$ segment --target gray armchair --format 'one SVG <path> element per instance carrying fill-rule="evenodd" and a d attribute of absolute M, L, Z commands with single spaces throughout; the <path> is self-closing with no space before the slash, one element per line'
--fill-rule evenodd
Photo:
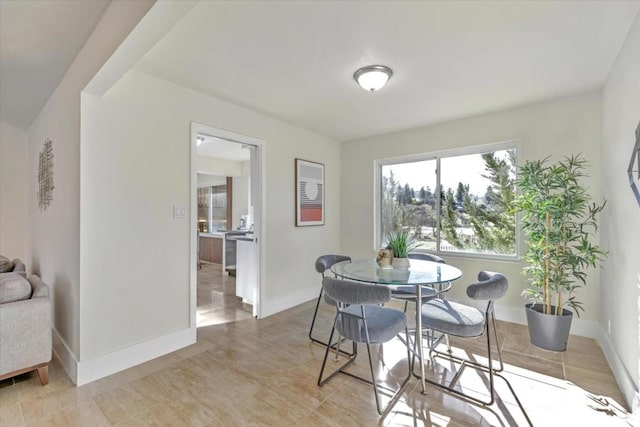
<path fill-rule="evenodd" d="M 0 381 L 30 371 L 37 370 L 42 385 L 46 385 L 48 381 L 48 365 L 52 356 L 51 302 L 49 295 L 49 288 L 38 276 L 32 275 L 28 281 L 24 279 L 17 273 L 7 273 L 0 276 Z"/>

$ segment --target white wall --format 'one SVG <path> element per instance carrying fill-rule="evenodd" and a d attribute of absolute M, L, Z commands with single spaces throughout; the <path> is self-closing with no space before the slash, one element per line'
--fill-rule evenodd
<path fill-rule="evenodd" d="M 35 193 L 35 187 L 28 187 L 28 181 L 29 172 L 37 174 L 37 169 L 27 169 L 28 147 L 27 132 L 0 121 L 0 254 L 12 259 L 19 258 L 24 262 L 28 261 L 28 243 L 29 239 L 28 226 L 28 214 L 27 201 L 29 192 Z M 29 263 L 26 268 L 30 268 Z"/>
<path fill-rule="evenodd" d="M 640 265 L 640 208 L 631 190 L 626 173 L 635 141 L 634 134 L 640 120 L 640 13 L 636 18 L 603 90 L 603 126 L 602 147 L 603 171 L 602 178 L 604 195 L 609 203 L 603 214 L 601 237 L 603 246 L 611 253 L 602 271 L 603 285 L 600 291 L 602 310 L 601 320 L 603 328 L 606 332 L 611 321 L 610 341 L 624 368 L 613 370 L 630 405 L 633 393 L 638 391 L 640 380 Z M 612 353 L 610 361 L 615 367 L 616 355 Z"/>
<path fill-rule="evenodd" d="M 600 124 L 601 106 L 599 93 L 589 93 L 584 95 L 542 103 L 411 130 L 345 143 L 343 147 L 342 170 L 342 248 L 344 253 L 357 257 L 372 257 L 374 253 L 373 197 L 374 193 L 374 160 L 419 153 L 426 153 L 513 140 L 521 142 L 517 160 L 521 163 L 527 160 L 581 153 L 591 162 L 591 177 L 587 182 L 596 201 L 601 198 L 600 179 Z M 507 262 L 476 260 L 445 255 L 449 262 L 462 269 L 463 277 L 451 291 L 451 298 L 465 299 L 465 286 L 476 278 L 478 271 L 485 269 L 502 272 L 509 278 L 510 286 L 508 294 L 499 301 L 498 316 L 520 322 L 524 321 L 523 299 L 520 295 L 527 285 L 526 278 L 520 273 L 523 266 L 520 262 Z M 599 269 L 590 273 L 587 287 L 577 296 L 583 302 L 586 312 L 581 317 L 588 320 L 597 321 L 600 315 L 599 291 L 600 277 Z"/>
<path fill-rule="evenodd" d="M 82 358 L 92 358 L 166 334 L 189 326 L 189 223 L 171 218 L 171 204 L 181 203 L 188 207 L 190 191 L 190 121 L 266 140 L 266 179 L 264 236 L 266 250 L 263 254 L 266 278 L 262 303 L 263 314 L 267 315 L 314 298 L 320 284 L 313 267 L 316 258 L 321 254 L 338 250 L 340 243 L 340 145 L 336 142 L 263 115 L 135 71 L 131 71 L 102 98 L 83 94 L 81 180 L 82 241 L 81 350 Z M 297 156 L 326 164 L 327 204 L 326 225 L 322 227 L 295 228 L 294 223 L 294 160 Z"/>
<path fill-rule="evenodd" d="M 114 2 L 108 7 L 96 28 L 75 59 L 62 80 L 29 129 L 29 150 L 27 170 L 29 174 L 29 188 L 35 188 L 38 155 L 46 138 L 53 142 L 54 163 L 53 168 L 54 180 L 53 201 L 46 211 L 39 210 L 34 192 L 27 192 L 30 223 L 30 259 L 25 261 L 52 287 L 54 327 L 54 347 L 74 382 L 76 378 L 75 366 L 80 357 L 80 322 L 79 303 L 81 291 L 80 280 L 80 92 L 116 49 L 120 43 L 151 6 L 153 1 L 144 0 L 133 2 Z M 91 224 L 96 228 L 100 224 Z"/>

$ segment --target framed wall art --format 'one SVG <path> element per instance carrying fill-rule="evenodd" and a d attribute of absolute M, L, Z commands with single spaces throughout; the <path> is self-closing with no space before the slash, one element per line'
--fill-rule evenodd
<path fill-rule="evenodd" d="M 295 226 L 311 226 L 324 225 L 325 201 L 324 164 L 299 159 L 295 159 L 295 203 L 296 215 Z"/>

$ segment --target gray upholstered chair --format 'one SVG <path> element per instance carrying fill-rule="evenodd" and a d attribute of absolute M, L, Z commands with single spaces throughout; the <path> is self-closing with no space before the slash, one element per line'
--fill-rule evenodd
<path fill-rule="evenodd" d="M 416 259 L 420 260 L 431 261 L 439 263 L 446 263 L 446 261 L 441 257 L 437 255 L 421 250 L 417 249 L 408 253 L 407 257 L 411 259 Z"/>
<path fill-rule="evenodd" d="M 481 271 L 478 275 L 478 281 L 468 286 L 466 292 L 468 297 L 474 300 L 488 302 L 484 311 L 475 307 L 438 298 L 431 299 L 422 305 L 422 321 L 423 327 L 451 336 L 470 338 L 486 335 L 487 353 L 487 365 L 454 356 L 450 350 L 445 353 L 431 347 L 429 355 L 431 359 L 435 364 L 435 358 L 439 357 L 451 362 L 461 363 L 459 369 L 449 384 L 443 384 L 439 382 L 426 379 L 429 383 L 474 403 L 486 406 L 492 405 L 495 401 L 494 376 L 502 378 L 506 383 L 530 425 L 530 420 L 515 392 L 508 380 L 500 374 L 504 368 L 497 333 L 494 310 L 494 301 L 505 295 L 509 287 L 507 278 L 503 274 L 487 271 Z M 455 388 L 455 384 L 467 366 L 489 374 L 489 400 L 483 400 L 465 393 Z M 499 367 L 494 367 L 494 361 L 492 355 L 492 334 L 497 348 Z"/>
<path fill-rule="evenodd" d="M 48 381 L 48 365 L 52 356 L 51 304 L 48 287 L 38 276 L 32 275 L 28 281 L 16 273 L 5 273 L 0 278 L 0 381 L 30 371 L 37 370 L 42 385 L 46 385 Z"/>
<path fill-rule="evenodd" d="M 398 398 L 411 376 L 411 370 L 407 368 L 407 376 L 395 391 L 387 405 L 382 409 L 379 394 L 379 388 L 374 369 L 371 350 L 371 344 L 380 344 L 390 341 L 403 330 L 408 336 L 406 314 L 398 310 L 379 306 L 389 301 L 392 296 L 389 287 L 336 279 L 328 277 L 323 279 L 323 288 L 326 295 L 337 302 L 337 312 L 329 340 L 331 344 L 335 331 L 339 332 L 338 342 L 343 338 L 353 341 L 353 353 L 343 365 L 323 379 L 326 363 L 331 347 L 327 345 L 317 384 L 321 386 L 338 374 L 342 373 L 372 385 L 378 413 L 382 415 L 388 411 Z M 371 380 L 356 375 L 344 370 L 357 359 L 357 343 L 366 343 L 371 375 Z M 410 351 L 407 345 L 407 360 L 410 361 Z"/>
<path fill-rule="evenodd" d="M 318 258 L 315 263 L 315 268 L 318 273 L 320 273 L 323 279 L 325 278 L 325 272 L 331 268 L 335 263 L 346 261 L 351 262 L 351 257 L 343 255 L 327 254 L 328 255 L 323 255 Z M 323 345 L 328 345 L 327 343 L 313 336 L 313 331 L 315 324 L 320 303 L 323 296 L 323 289 L 321 286 L 319 295 L 317 299 L 312 321 L 309 330 L 309 337 L 311 341 Z M 335 306 L 335 301 L 325 298 L 326 302 Z"/>

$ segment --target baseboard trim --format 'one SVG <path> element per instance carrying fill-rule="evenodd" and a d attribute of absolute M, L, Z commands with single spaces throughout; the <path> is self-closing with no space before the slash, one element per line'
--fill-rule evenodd
<path fill-rule="evenodd" d="M 304 303 L 318 298 L 318 294 L 320 290 L 320 287 L 316 288 L 307 288 L 291 294 L 285 297 L 276 299 L 264 300 L 261 302 L 262 316 L 263 318 L 297 306 Z"/>
<path fill-rule="evenodd" d="M 633 411 L 638 411 L 634 404 L 638 391 L 637 385 L 635 385 L 633 379 L 625 367 L 614 348 L 609 336 L 605 332 L 603 327 L 599 327 L 599 335 L 596 339 L 601 347 L 609 365 L 614 375 L 624 397 L 628 408 Z"/>
<path fill-rule="evenodd" d="M 78 362 L 74 354 L 68 346 L 65 340 L 61 336 L 55 327 L 53 328 L 53 351 L 57 358 L 59 360 L 70 379 L 77 385 L 77 370 Z"/>
<path fill-rule="evenodd" d="M 77 378 L 75 382 L 78 387 L 91 382 L 172 352 L 182 348 L 196 343 L 196 327 L 188 328 L 153 339 L 110 353 L 91 359 L 77 363 Z"/>
<path fill-rule="evenodd" d="M 65 370 L 67 374 L 76 386 L 80 386 L 172 352 L 195 343 L 197 339 L 195 327 L 182 330 L 135 345 L 92 359 L 80 362 L 56 329 L 53 327 L 53 351 Z"/>

